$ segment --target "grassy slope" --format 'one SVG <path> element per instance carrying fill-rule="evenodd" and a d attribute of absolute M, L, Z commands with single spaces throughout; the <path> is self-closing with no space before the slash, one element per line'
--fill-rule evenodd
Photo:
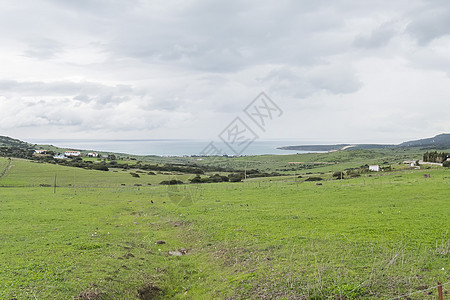
<path fill-rule="evenodd" d="M 124 171 L 120 169 L 115 169 L 108 172 L 92 170 L 87 170 L 76 168 L 47 164 L 18 159 L 13 159 L 13 167 L 8 173 L 7 180 L 0 181 L 0 186 L 4 185 L 11 186 L 39 186 L 42 184 L 49 184 L 53 186 L 55 177 L 57 177 L 57 186 L 66 187 L 77 185 L 79 187 L 115 187 L 124 185 L 126 186 L 138 184 L 144 185 L 154 185 L 164 180 L 172 179 L 173 176 L 159 174 L 155 175 L 148 175 L 148 172 L 138 173 L 141 177 L 137 178 L 133 177 L 129 174 L 137 171 L 133 170 Z M 193 175 L 179 174 L 176 178 L 185 181 Z M 4 164 L 6 163 L 6 159 L 0 159 Z M 163 173 L 170 174 L 168 171 Z"/>
<path fill-rule="evenodd" d="M 37 299 L 58 299 L 69 298 L 87 290 L 104 292 L 105 298 L 132 299 L 138 297 L 138 289 L 145 286 L 157 286 L 165 292 L 163 298 L 217 297 L 256 298 L 265 296 L 294 298 L 302 296 L 322 298 L 344 295 L 349 298 L 387 298 L 433 285 L 438 281 L 447 282 L 450 275 L 450 238 L 448 234 L 450 209 L 450 170 L 408 171 L 342 181 L 326 181 L 319 187 L 313 183 L 273 182 L 257 180 L 244 183 L 189 186 L 169 191 L 191 199 L 194 204 L 189 206 L 178 206 L 171 202 L 165 187 L 132 187 L 136 179 L 125 173 L 91 171 L 13 160 L 13 167 L 0 181 L 0 197 L 0 298 Z M 43 182 L 51 181 L 56 171 L 62 186 L 55 195 L 52 188 L 35 187 Z M 188 255 L 177 257 L 167 256 L 167 251 L 188 248 Z M 73 182 L 74 169 L 79 186 L 76 196 L 68 185 Z M 413 299 L 431 298 L 436 295 L 418 294 Z M 8 165 L 6 159 L 0 158 L 0 171 Z M 154 244 L 159 239 L 167 241 L 163 246 Z M 432 174 L 430 179 L 423 179 L 424 172 Z M 124 181 L 127 187 L 119 186 Z"/>
<path fill-rule="evenodd" d="M 367 164 L 382 164 L 387 161 L 390 164 L 396 164 L 406 159 L 411 160 L 416 160 L 420 159 L 425 151 L 418 148 L 405 148 L 403 149 L 351 150 L 333 152 L 329 153 L 315 153 L 284 155 L 273 155 L 251 156 L 234 158 L 218 157 L 214 157 L 206 158 L 202 161 L 197 161 L 194 159 L 189 159 L 193 162 L 202 163 L 208 163 L 240 169 L 251 169 L 255 168 L 264 171 L 270 172 L 288 169 L 292 172 L 298 172 L 295 170 L 299 167 L 299 174 L 303 174 L 309 172 L 328 172 L 346 169 L 346 168 L 357 167 Z M 301 166 L 288 164 L 290 162 L 303 162 Z M 302 168 L 302 165 L 308 165 L 308 168 Z M 320 164 L 322 162 L 328 164 Z M 314 163 L 320 163 L 315 165 Z"/>

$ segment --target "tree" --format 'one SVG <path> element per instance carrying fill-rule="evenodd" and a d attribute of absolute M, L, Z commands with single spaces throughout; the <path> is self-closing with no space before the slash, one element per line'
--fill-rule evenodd
<path fill-rule="evenodd" d="M 433 151 L 429 151 L 431 152 L 426 152 L 423 156 L 423 161 L 427 162 L 440 163 L 444 162 L 447 159 L 448 153 Z"/>
<path fill-rule="evenodd" d="M 109 171 L 108 167 L 106 165 L 102 164 L 95 164 L 92 168 L 92 169 L 97 170 L 105 171 Z"/>
<path fill-rule="evenodd" d="M 240 182 L 243 178 L 243 174 L 239 173 L 232 173 L 234 174 L 229 174 L 228 177 L 230 182 Z"/>
<path fill-rule="evenodd" d="M 338 171 L 333 173 L 333 177 L 336 177 L 336 179 L 343 179 L 344 177 L 344 173 L 342 171 Z"/>

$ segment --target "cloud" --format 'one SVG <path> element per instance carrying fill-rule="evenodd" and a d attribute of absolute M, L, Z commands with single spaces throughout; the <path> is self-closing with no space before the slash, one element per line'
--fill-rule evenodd
<path fill-rule="evenodd" d="M 355 46 L 363 48 L 379 48 L 387 45 L 391 39 L 395 36 L 396 33 L 393 27 L 392 29 L 392 24 L 382 24 L 381 26 L 371 31 L 370 34 L 365 34 L 367 35 L 362 34 L 356 37 L 354 41 Z"/>
<path fill-rule="evenodd" d="M 332 94 L 344 94 L 357 92 L 362 86 L 362 84 L 355 75 L 350 66 L 340 63 L 324 63 L 324 64 L 309 68 L 298 68 L 287 66 L 276 67 L 264 77 L 259 79 L 263 85 L 268 86 L 270 90 L 279 92 L 283 95 L 299 98 L 306 98 L 320 92 L 326 92 Z"/>
<path fill-rule="evenodd" d="M 73 99 L 79 101 L 89 103 L 93 102 L 104 105 L 109 104 L 115 104 L 127 101 L 129 95 L 143 96 L 140 92 L 135 91 L 131 86 L 124 85 L 108 86 L 103 84 L 91 82 L 75 82 L 67 81 L 45 82 L 38 81 L 24 82 L 20 82 L 13 80 L 0 80 L 0 89 L 4 95 L 19 95 L 31 97 L 56 97 L 54 96 L 66 97 L 73 96 Z"/>
<path fill-rule="evenodd" d="M 32 57 L 40 59 L 50 59 L 55 57 L 58 53 L 62 52 L 63 47 L 61 43 L 52 39 L 40 38 L 33 41 L 29 43 L 28 48 L 24 53 L 25 56 Z"/>
<path fill-rule="evenodd" d="M 448 2 L 438 1 L 436 2 L 431 2 L 426 6 L 412 16 L 410 16 L 411 20 L 407 27 L 407 31 L 412 37 L 416 39 L 420 46 L 424 46 L 434 40 L 444 36 L 450 35 L 450 8 Z"/>
<path fill-rule="evenodd" d="M 449 37 L 450 4 L 442 0 L 428 2 L 420 0 L 376 1 L 326 1 L 286 0 L 274 1 L 238 0 L 209 2 L 197 0 L 139 1 L 100 0 L 90 1 L 48 0 L 39 2 L 27 0 L 3 3 L 0 13 L 0 130 L 24 138 L 37 135 L 76 136 L 138 138 L 142 136 L 179 138 L 183 137 L 204 138 L 216 136 L 262 89 L 273 97 L 285 112 L 275 132 L 268 129 L 267 134 L 323 137 L 343 135 L 352 138 L 389 135 L 391 140 L 403 135 L 413 119 L 420 119 L 426 131 L 448 131 L 446 118 L 441 114 L 402 114 L 402 108 L 410 105 L 421 111 L 426 103 L 433 103 L 433 107 L 445 107 L 450 70 Z M 295 132 L 284 130 L 300 119 L 310 123 L 320 121 L 321 125 L 312 130 L 305 125 Z M 380 106 L 394 107 L 364 118 L 368 108 L 378 112 Z M 391 133 L 380 127 L 371 123 L 390 124 Z M 360 126 L 349 125 L 346 120 L 359 119 Z"/>

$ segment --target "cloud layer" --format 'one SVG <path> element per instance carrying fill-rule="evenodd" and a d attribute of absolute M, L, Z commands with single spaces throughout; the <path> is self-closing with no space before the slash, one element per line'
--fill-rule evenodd
<path fill-rule="evenodd" d="M 294 138 L 302 140 L 329 140 L 347 142 L 396 142 L 450 131 L 450 122 L 444 112 L 449 110 L 450 81 L 450 4 L 446 1 L 333 1 L 218 1 L 210 2 L 197 0 L 141 1 L 62 1 L 58 0 L 28 1 L 2 1 L 0 12 L 0 134 L 24 138 L 215 138 L 234 117 L 242 115 L 242 110 L 262 90 L 266 91 L 285 112 L 280 120 L 273 122 L 261 138 Z"/>

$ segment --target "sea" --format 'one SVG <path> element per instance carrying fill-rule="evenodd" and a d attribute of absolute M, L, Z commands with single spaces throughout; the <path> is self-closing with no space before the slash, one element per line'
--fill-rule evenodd
<path fill-rule="evenodd" d="M 213 146 L 223 154 L 232 155 L 253 155 L 276 154 L 280 155 L 300 153 L 306 153 L 306 151 L 283 150 L 277 149 L 278 147 L 294 145 L 304 145 L 304 142 L 292 140 L 258 140 L 251 142 L 242 152 L 242 149 L 236 149 L 237 153 L 222 141 L 199 140 L 183 139 L 154 139 L 122 140 L 114 140 L 106 139 L 102 140 L 86 139 L 32 139 L 28 142 L 36 144 L 48 144 L 63 148 L 121 153 L 136 155 L 176 156 L 187 156 L 200 155 L 213 142 Z"/>

